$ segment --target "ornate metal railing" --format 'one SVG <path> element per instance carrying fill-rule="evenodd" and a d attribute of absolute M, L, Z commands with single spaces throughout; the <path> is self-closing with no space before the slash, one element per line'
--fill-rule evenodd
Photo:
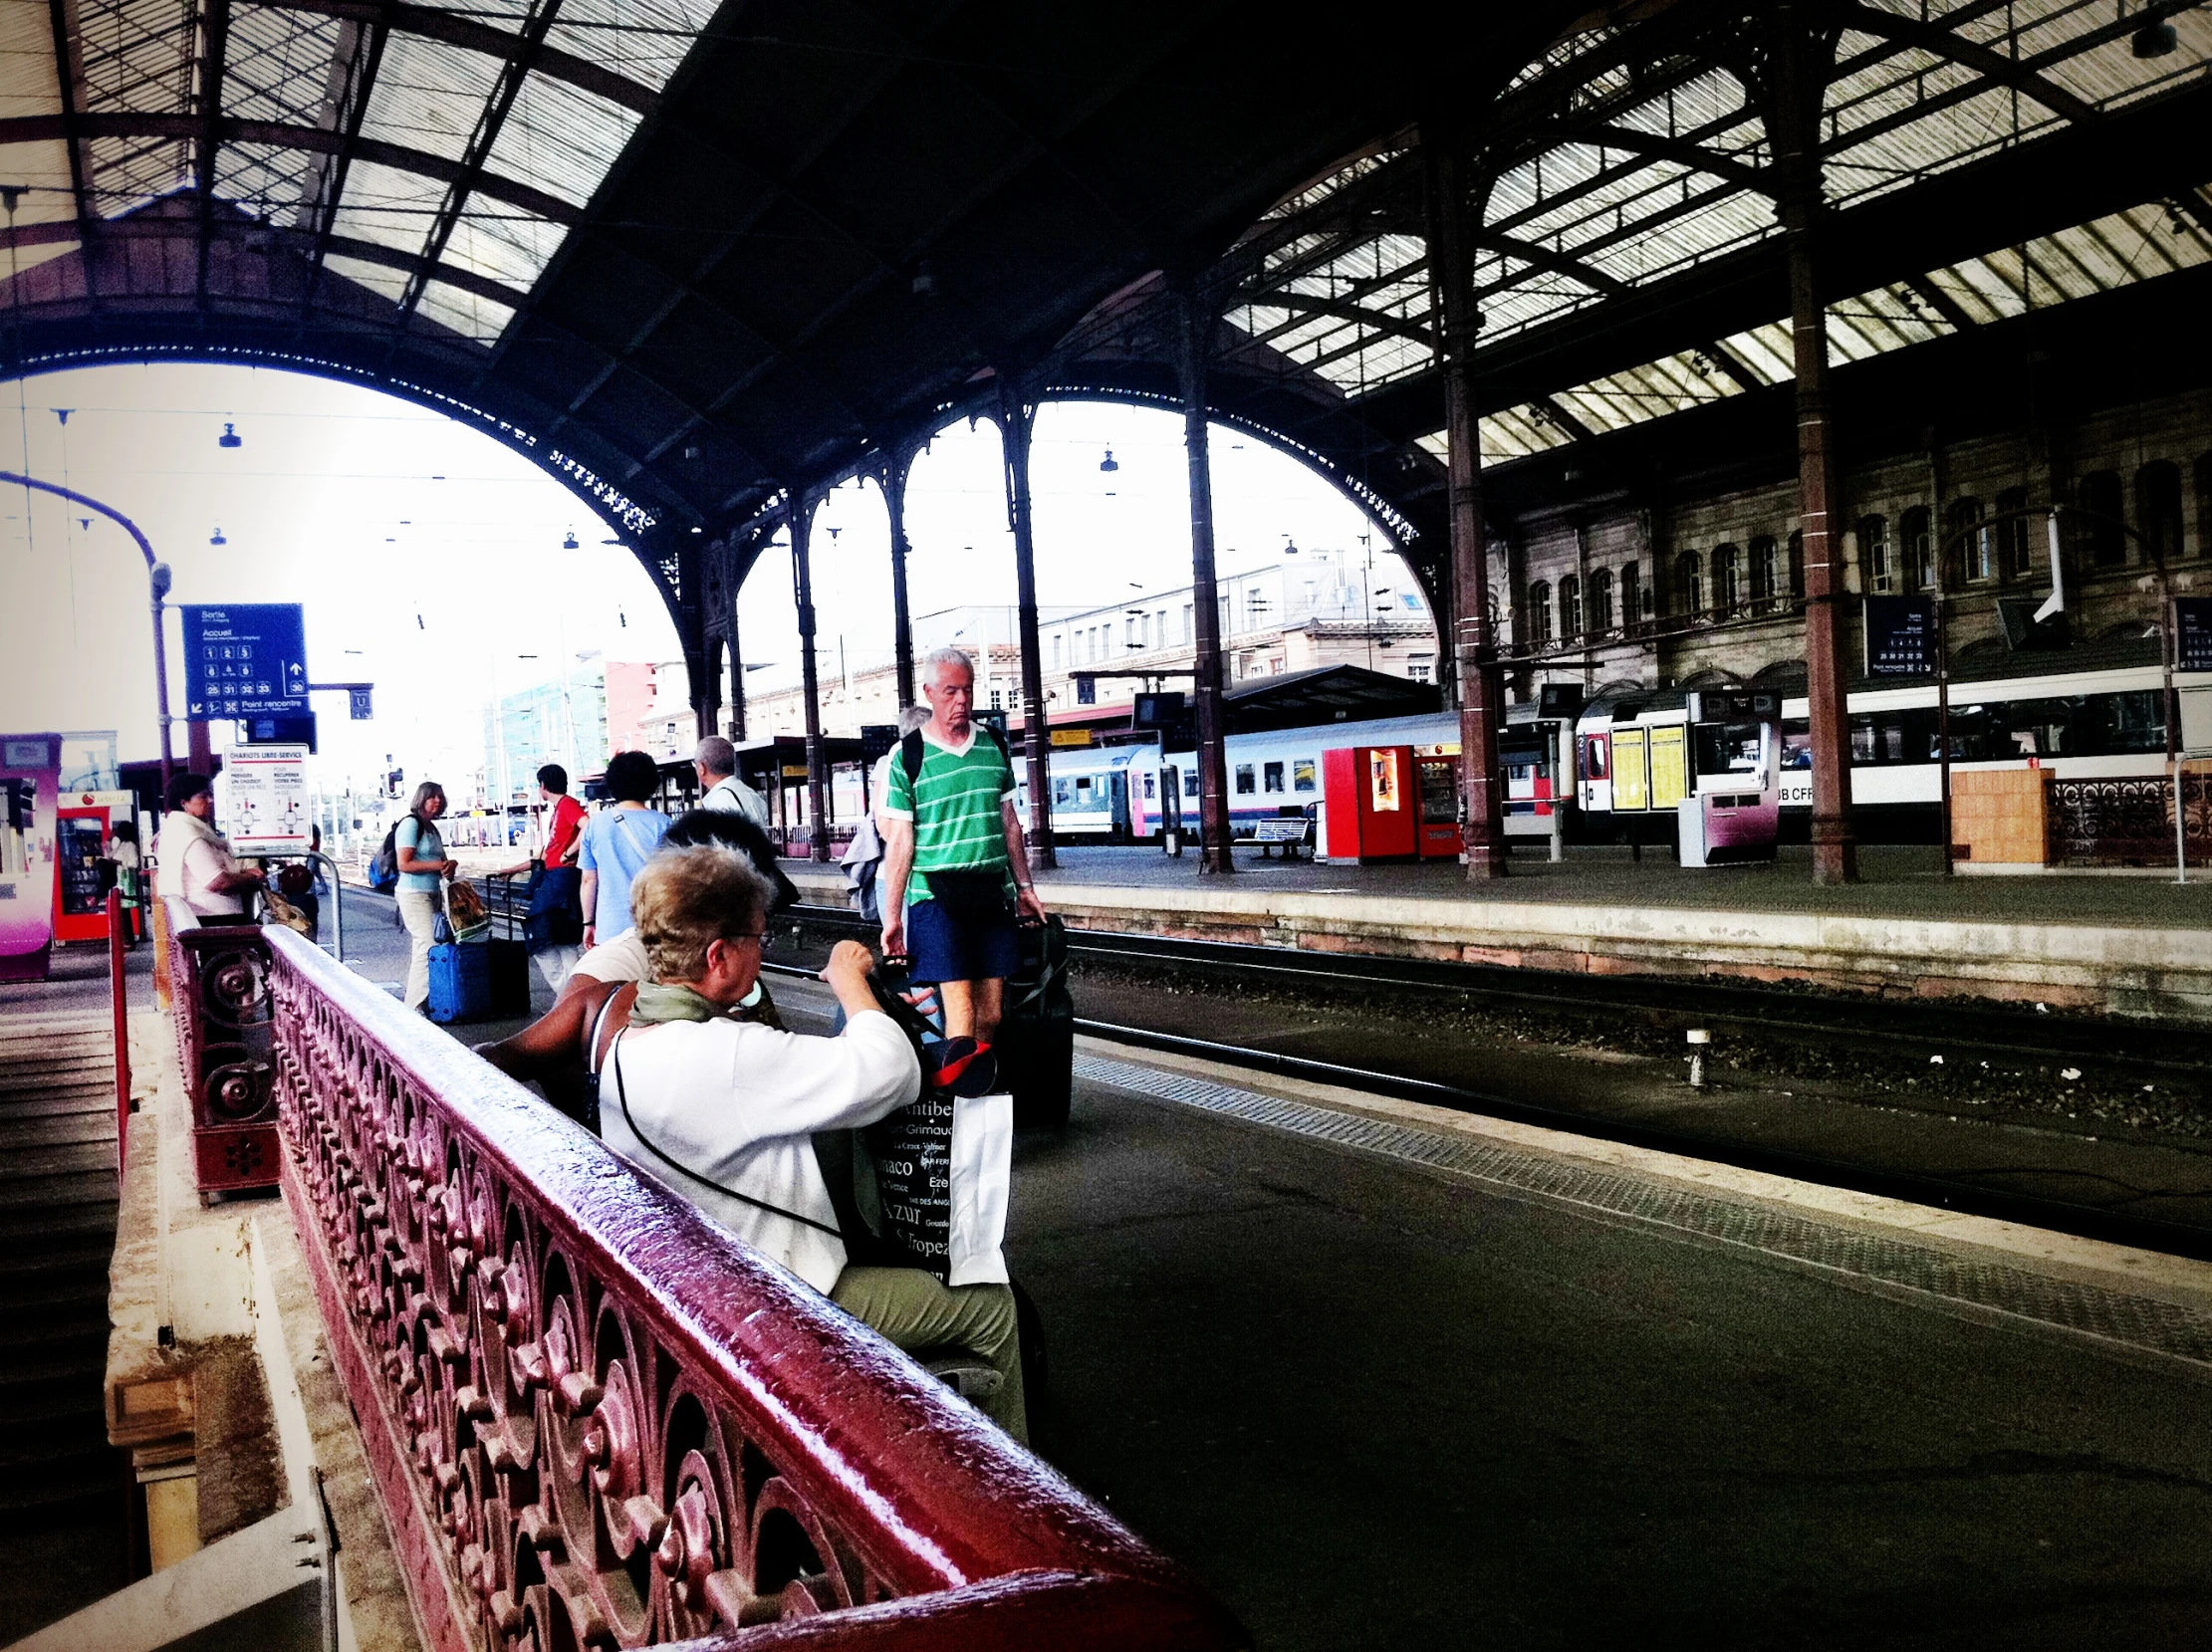
<path fill-rule="evenodd" d="M 172 1021 L 178 1048 L 179 1069 L 191 1101 L 195 1183 L 201 1194 L 273 1187 L 278 1181 L 277 1108 L 272 1076 L 274 1004 L 269 989 L 270 958 L 263 931 L 256 925 L 200 925 L 189 909 L 171 898 L 166 905 Z"/>
<path fill-rule="evenodd" d="M 2127 779 L 2053 780 L 2049 790 L 2048 817 L 2052 862 L 2066 865 L 2135 864 L 2172 865 L 2176 856 L 2173 778 L 2165 777 Z M 2212 776 L 2185 772 L 2181 778 L 2184 843 L 2188 862 L 2195 865 L 2212 859 Z"/>
<path fill-rule="evenodd" d="M 679 1197 L 639 1178 L 586 1132 L 295 934 L 271 932 L 284 1186 L 416 1605 L 438 1652 L 646 1644 L 777 1625 L 773 1644 L 1218 1648 L 1242 1643 L 1237 1627 L 1171 1566 L 876 1337 L 759 1259 Z"/>

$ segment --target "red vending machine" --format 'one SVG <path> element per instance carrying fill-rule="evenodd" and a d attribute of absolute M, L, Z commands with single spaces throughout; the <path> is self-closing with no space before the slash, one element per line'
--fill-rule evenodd
<path fill-rule="evenodd" d="M 1419 782 L 1411 746 L 1383 746 L 1329 749 L 1323 755 L 1327 838 L 1325 858 L 1334 863 L 1350 863 L 1397 857 L 1414 857 L 1419 851 Z"/>
<path fill-rule="evenodd" d="M 1459 820 L 1459 757 L 1425 752 L 1416 758 L 1419 780 L 1419 803 L 1418 853 L 1421 858 L 1457 857 L 1463 852 L 1464 842 Z"/>
<path fill-rule="evenodd" d="M 107 884 L 101 863 L 106 854 L 112 813 L 106 805 L 70 805 L 59 808 L 56 831 L 56 879 L 53 933 L 59 942 L 102 941 L 108 938 L 106 903 Z"/>

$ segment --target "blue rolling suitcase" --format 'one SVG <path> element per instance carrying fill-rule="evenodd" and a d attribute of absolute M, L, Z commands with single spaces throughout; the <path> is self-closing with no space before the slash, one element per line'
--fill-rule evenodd
<path fill-rule="evenodd" d="M 435 1023 L 446 1024 L 483 1019 L 490 1013 L 492 995 L 491 951 L 486 943 L 445 943 L 434 944 L 429 953 L 428 1018 Z"/>

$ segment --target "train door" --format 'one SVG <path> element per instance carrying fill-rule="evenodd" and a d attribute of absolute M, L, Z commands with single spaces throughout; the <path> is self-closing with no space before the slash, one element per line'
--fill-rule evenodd
<path fill-rule="evenodd" d="M 1106 777 L 1109 785 L 1110 838 L 1118 843 L 1131 840 L 1131 804 L 1128 788 L 1128 773 L 1124 770 L 1118 770 Z"/>
<path fill-rule="evenodd" d="M 1593 814 L 1607 814 L 1612 808 L 1611 734 L 1607 726 L 1578 735 L 1578 770 L 1580 779 L 1579 796 L 1582 807 Z"/>

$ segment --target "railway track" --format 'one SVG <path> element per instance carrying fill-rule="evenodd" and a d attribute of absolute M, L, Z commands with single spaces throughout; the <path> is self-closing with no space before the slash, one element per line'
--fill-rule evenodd
<path fill-rule="evenodd" d="M 1952 1004 L 1880 1003 L 1733 984 L 1585 977 L 1381 958 L 1285 954 L 1269 948 L 1070 930 L 1071 955 L 1117 969 L 1161 968 L 1223 977 L 1418 993 L 1466 1003 L 1595 1015 L 1614 1011 L 1654 1024 L 1884 1046 L 1906 1056 L 1943 1052 L 1962 1061 L 1983 1052 L 2010 1062 L 2080 1060 L 2146 1073 L 2204 1075 L 2212 1041 L 2187 1029 L 2171 1035 L 2175 1046 L 2151 1056 L 2125 1047 L 2143 1040 L 2144 1030 L 2082 1018 Z M 1111 1022 L 1078 1019 L 1078 1032 L 1109 1042 L 1550 1129 L 2139 1248 L 2212 1261 L 2212 1196 L 2204 1223 L 2180 1221 L 1948 1176 L 1774 1146 L 1706 1129 L 1692 1130 L 1590 1112 L 1404 1073 Z M 872 934 L 872 926 L 839 909 L 802 906 L 789 912 L 788 946 L 811 932 L 822 940 Z M 811 975 L 813 970 L 784 960 L 767 963 L 776 974 Z M 1893 1024 L 1869 1026 L 1870 1008 Z"/>

